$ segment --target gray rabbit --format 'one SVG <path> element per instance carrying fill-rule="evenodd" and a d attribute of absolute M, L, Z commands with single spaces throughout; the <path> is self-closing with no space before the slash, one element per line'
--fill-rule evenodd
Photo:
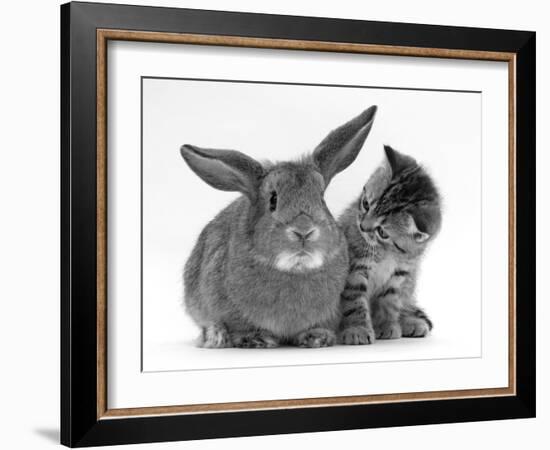
<path fill-rule="evenodd" d="M 336 342 L 335 334 L 340 318 L 340 297 L 348 272 L 347 241 L 324 202 L 324 192 L 334 175 L 348 167 L 355 160 L 372 126 L 377 107 L 372 106 L 358 116 L 330 133 L 315 149 L 312 154 L 296 161 L 265 165 L 238 151 L 209 149 L 188 145 L 181 146 L 181 154 L 191 169 L 212 187 L 226 191 L 237 191 L 243 194 L 220 212 L 202 231 L 185 266 L 184 274 L 185 304 L 188 312 L 202 329 L 198 345 L 209 348 L 237 347 L 269 348 L 287 344 L 310 348 L 330 346 Z"/>

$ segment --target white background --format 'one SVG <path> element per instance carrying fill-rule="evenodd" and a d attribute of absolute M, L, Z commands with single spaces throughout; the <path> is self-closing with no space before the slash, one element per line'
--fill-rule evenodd
<path fill-rule="evenodd" d="M 1 114 L 3 148 L 1 153 L 0 178 L 4 214 L 0 227 L 2 242 L 1 262 L 3 275 L 0 296 L 4 306 L 0 331 L 3 353 L 0 392 L 3 400 L 1 445 L 7 448 L 42 448 L 55 445 L 58 438 L 59 312 L 58 251 L 59 207 L 58 66 L 59 14 L 56 0 L 6 4 L 4 15 L 10 18 L 2 29 L 3 70 L 0 74 L 3 90 Z M 492 2 L 463 1 L 457 8 L 435 1 L 373 3 L 368 5 L 352 1 L 301 3 L 285 0 L 258 2 L 239 0 L 229 2 L 205 0 L 201 1 L 164 1 L 157 4 L 208 8 L 456 25 L 479 26 L 537 30 L 537 80 L 549 78 L 547 54 L 550 50 L 550 37 L 543 3 L 525 0 L 519 8 L 517 2 L 500 2 L 497 15 Z M 550 424 L 549 391 L 546 383 L 538 385 L 538 419 L 447 425 L 265 437 L 203 442 L 144 445 L 135 448 L 225 448 L 232 449 L 319 446 L 327 449 L 344 444 L 386 448 L 461 449 L 467 446 L 491 446 L 501 449 L 518 449 L 529 439 L 537 449 Z M 548 117 L 548 86 L 539 82 L 538 89 L 538 230 L 550 229 L 550 214 L 542 206 L 549 204 L 541 194 L 550 190 L 548 178 L 541 176 L 550 169 L 548 155 L 541 150 L 549 145 L 548 132 L 541 126 Z M 548 379 L 549 355 L 546 345 L 550 336 L 541 319 L 549 313 L 543 301 L 550 293 L 549 288 L 540 283 L 538 287 L 538 379 Z M 538 233 L 538 278 L 542 281 L 550 268 L 542 258 L 550 248 L 547 234 Z"/>
<path fill-rule="evenodd" d="M 481 356 L 481 126 L 481 93 L 476 93 L 238 83 L 145 78 L 143 82 L 143 330 L 145 371 L 207 368 L 265 366 L 338 362 L 425 359 Z M 417 292 L 418 299 L 436 325 L 429 339 L 405 339 L 397 341 L 379 341 L 375 346 L 341 347 L 311 351 L 295 348 L 256 350 L 237 349 L 218 351 L 194 348 L 199 330 L 182 308 L 182 269 L 203 226 L 239 194 L 215 190 L 194 174 L 181 158 L 178 147 L 185 142 L 210 147 L 238 149 L 259 160 L 270 158 L 279 160 L 294 159 L 316 146 L 330 130 L 352 118 L 372 103 L 380 107 L 373 128 L 357 160 L 331 182 L 326 194 L 328 207 L 336 217 L 356 199 L 367 179 L 384 158 L 383 142 L 415 157 L 431 172 L 440 189 L 445 204 L 442 230 L 423 262 Z M 362 73 L 396 71 L 394 58 L 372 57 L 373 68 L 363 67 Z M 482 63 L 479 70 L 491 70 L 501 81 L 503 93 L 507 92 L 507 64 Z M 501 264 L 498 280 L 506 284 L 506 258 L 495 260 L 486 255 L 492 266 Z M 129 159 L 137 150 L 121 139 L 120 151 Z M 140 192 L 134 189 L 127 201 L 121 198 L 119 204 L 131 202 Z M 496 214 L 500 222 L 506 222 L 507 210 L 503 209 Z M 506 248 L 507 230 L 501 229 L 501 242 Z M 507 117 L 503 114 L 503 136 L 507 136 Z M 455 289 L 447 289 L 457 284 L 457 274 L 469 283 L 458 283 Z M 118 100 L 124 119 L 130 116 Z M 121 163 L 114 165 L 128 171 L 129 166 Z M 488 233 L 493 236 L 496 230 L 488 225 Z M 504 164 L 502 171 L 505 177 L 508 170 Z M 182 62 L 182 66 L 196 65 Z"/>

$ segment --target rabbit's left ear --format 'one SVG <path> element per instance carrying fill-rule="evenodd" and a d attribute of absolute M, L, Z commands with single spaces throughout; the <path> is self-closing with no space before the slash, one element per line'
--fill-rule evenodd
<path fill-rule="evenodd" d="M 207 183 L 215 188 L 226 191 L 238 191 L 246 195 L 253 201 L 256 197 L 259 184 L 264 171 L 262 166 L 259 162 L 248 156 L 240 152 L 232 150 L 223 150 L 202 148 L 186 144 L 181 147 L 180 151 L 182 156 L 193 171 Z"/>
<path fill-rule="evenodd" d="M 326 186 L 335 175 L 346 168 L 355 160 L 365 141 L 371 129 L 378 106 L 372 106 L 355 118 L 329 133 L 327 137 L 318 145 L 313 154 L 313 158 L 325 180 Z"/>

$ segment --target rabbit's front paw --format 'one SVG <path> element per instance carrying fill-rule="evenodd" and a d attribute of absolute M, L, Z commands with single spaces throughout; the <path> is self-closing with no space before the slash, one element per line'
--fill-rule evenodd
<path fill-rule="evenodd" d="M 215 324 L 202 328 L 202 333 L 199 340 L 199 346 L 205 348 L 226 348 L 232 346 L 230 336 L 225 326 L 223 325 Z"/>
<path fill-rule="evenodd" d="M 299 334 L 296 338 L 296 343 L 299 347 L 310 348 L 316 348 L 333 346 L 336 342 L 336 337 L 334 332 L 328 329 L 322 328 L 315 328 L 303 332 Z"/>
<path fill-rule="evenodd" d="M 379 326 L 375 327 L 376 335 L 376 339 L 396 339 L 401 338 L 402 334 L 402 330 L 400 325 L 398 322 L 394 322 L 390 321 L 391 322 L 384 322 Z"/>
<path fill-rule="evenodd" d="M 253 332 L 238 333 L 234 333 L 232 337 L 233 344 L 235 347 L 246 348 L 274 348 L 279 345 L 279 341 L 275 337 L 268 333 L 264 332 L 252 331 Z"/>
<path fill-rule="evenodd" d="M 341 331 L 339 335 L 339 343 L 346 345 L 364 345 L 373 344 L 375 340 L 375 335 L 374 331 L 372 327 L 360 326 L 352 326 Z"/>

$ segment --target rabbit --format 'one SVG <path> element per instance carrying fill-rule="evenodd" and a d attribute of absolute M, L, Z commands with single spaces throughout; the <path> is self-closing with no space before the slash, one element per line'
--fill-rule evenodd
<path fill-rule="evenodd" d="M 185 265 L 184 274 L 184 302 L 187 311 L 202 330 L 196 345 L 207 348 L 271 348 L 283 345 L 316 348 L 334 345 L 340 317 L 340 295 L 343 290 L 348 272 L 347 240 L 326 206 L 323 195 L 332 178 L 351 164 L 356 158 L 371 130 L 377 107 L 371 106 L 355 118 L 329 133 L 311 154 L 294 161 L 264 164 L 238 151 L 200 148 L 186 143 L 180 150 L 183 159 L 197 175 L 214 188 L 225 191 L 236 191 L 243 194 L 225 208 L 204 227 Z"/>

